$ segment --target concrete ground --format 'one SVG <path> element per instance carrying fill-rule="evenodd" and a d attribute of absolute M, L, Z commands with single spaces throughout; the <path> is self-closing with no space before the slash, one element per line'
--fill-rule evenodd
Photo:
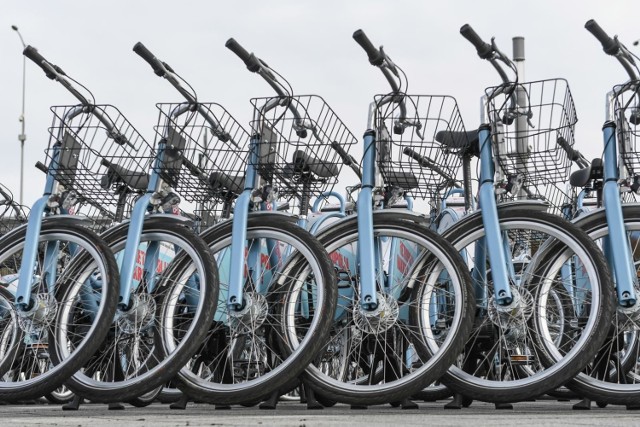
<path fill-rule="evenodd" d="M 93 427 L 146 426 L 162 427 L 169 426 L 364 426 L 405 426 L 422 425 L 445 426 L 513 426 L 517 425 L 536 426 L 552 425 L 585 426 L 640 425 L 640 411 L 628 410 L 624 407 L 611 406 L 601 409 L 594 404 L 589 411 L 577 411 L 572 409 L 573 402 L 561 402 L 549 400 L 514 404 L 512 409 L 496 410 L 493 404 L 474 402 L 471 407 L 459 410 L 444 409 L 445 402 L 419 402 L 419 409 L 405 410 L 388 406 L 377 406 L 366 409 L 352 409 L 344 404 L 320 410 L 307 410 L 305 406 L 295 402 L 281 402 L 275 410 L 262 410 L 256 407 L 236 407 L 226 410 L 217 409 L 213 406 L 202 404 L 189 404 L 186 410 L 172 410 L 166 405 L 156 404 L 143 408 L 127 407 L 123 410 L 108 410 L 105 405 L 89 404 L 83 406 L 77 411 L 63 411 L 60 406 L 43 404 L 0 406 L 0 426 L 89 426 Z"/>

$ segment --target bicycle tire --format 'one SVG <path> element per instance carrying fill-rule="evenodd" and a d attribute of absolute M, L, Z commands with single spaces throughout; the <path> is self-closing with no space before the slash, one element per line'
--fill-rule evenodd
<path fill-rule="evenodd" d="M 535 251 L 531 261 L 524 271 L 528 275 L 523 277 L 525 288 L 519 287 L 523 302 L 528 293 L 534 303 L 529 315 L 527 304 L 520 305 L 513 318 L 516 323 L 502 323 L 501 315 L 477 317 L 471 339 L 478 341 L 468 343 L 461 367 L 453 366 L 442 379 L 443 383 L 456 392 L 477 400 L 500 403 L 515 402 L 534 398 L 565 384 L 581 371 L 593 356 L 606 337 L 613 312 L 613 291 L 608 284 L 611 276 L 604 256 L 595 243 L 579 228 L 558 217 L 539 211 L 514 208 L 499 210 L 499 221 L 502 232 L 510 236 L 510 241 L 520 243 L 515 248 L 521 251 L 526 244 Z M 555 279 L 566 261 L 576 262 L 574 256 L 579 260 L 591 285 L 591 304 L 588 310 L 585 328 L 566 333 L 579 333 L 576 344 L 568 348 L 571 341 L 564 340 L 564 335 L 551 336 L 553 327 L 562 327 L 564 323 L 553 324 L 554 293 L 563 292 Z M 444 234 L 459 251 L 472 244 L 484 235 L 484 227 L 480 213 L 464 218 Z M 516 346 L 507 340 L 507 333 L 516 342 L 519 353 L 505 351 Z M 561 315 L 570 314 L 570 308 L 560 306 L 555 307 Z M 484 303 L 479 307 L 489 314 L 491 306 Z M 554 342 L 561 343 L 563 354 L 556 348 Z M 550 238 L 542 238 L 544 232 Z M 491 361 L 499 357 L 495 364 Z"/>
<path fill-rule="evenodd" d="M 597 353 L 598 358 L 593 360 L 588 367 L 589 371 L 582 372 L 566 385 L 578 395 L 587 397 L 600 403 L 623 405 L 636 405 L 640 399 L 640 366 L 638 360 L 640 353 L 640 348 L 638 332 L 640 320 L 635 313 L 624 314 L 619 306 L 611 325 L 611 329 L 605 342 Z M 605 210 L 600 210 L 576 220 L 576 225 L 580 227 L 594 240 L 598 240 L 608 235 L 608 228 Z M 622 208 L 625 228 L 629 234 L 640 232 L 640 205 L 626 204 Z M 637 242 L 631 246 L 636 272 L 639 268 L 640 255 Z M 598 366 L 603 364 L 605 368 L 604 378 L 598 378 L 597 374 Z"/>
<path fill-rule="evenodd" d="M 232 315 L 228 310 L 226 302 L 227 277 L 222 273 L 227 271 L 232 225 L 230 220 L 206 230 L 202 235 L 216 257 L 221 274 L 221 298 L 215 320 L 210 326 L 208 338 L 192 359 L 192 363 L 181 370 L 176 379 L 177 386 L 187 395 L 196 401 L 227 405 L 261 401 L 273 395 L 287 392 L 296 385 L 298 378 L 323 344 L 334 312 L 337 291 L 335 274 L 330 259 L 321 244 L 309 233 L 292 222 L 291 218 L 283 215 L 261 213 L 249 216 L 247 224 L 247 240 L 257 245 L 256 250 L 267 248 L 268 253 L 261 252 L 260 264 L 263 270 L 257 279 L 259 283 L 253 286 L 250 280 L 246 283 L 244 315 Z M 289 253 L 279 270 L 263 267 L 272 265 L 264 257 L 269 258 L 277 248 L 282 253 Z M 313 293 L 307 320 L 295 311 L 298 297 L 308 297 Z M 255 290 L 257 285 L 269 292 Z M 273 243 L 273 250 L 269 249 L 267 242 Z M 269 353 L 269 361 L 262 356 Z M 302 291 L 303 282 L 307 291 Z"/>
<path fill-rule="evenodd" d="M 25 333 L 29 332 L 31 345 L 22 347 L 21 361 L 15 361 L 11 372 L 4 372 L 0 387 L 0 400 L 11 401 L 38 398 L 48 394 L 58 388 L 90 358 L 105 338 L 115 311 L 118 297 L 119 281 L 117 264 L 109 248 L 99 236 L 85 227 L 76 218 L 51 218 L 43 220 L 39 237 L 39 244 L 44 246 L 50 244 L 56 246 L 59 253 L 56 259 L 57 276 L 53 294 L 41 281 L 44 274 L 39 275 L 33 289 L 39 308 L 20 325 Z M 74 336 L 75 345 L 71 352 L 53 362 L 52 358 L 54 337 L 69 331 L 61 327 L 63 307 L 78 298 L 82 293 L 96 301 L 96 307 L 89 315 L 79 318 L 77 326 L 82 326 L 82 332 Z M 26 236 L 26 225 L 4 236 L 0 241 L 0 264 L 3 270 L 20 267 Z M 87 283 L 93 279 L 102 281 L 101 289 L 92 289 Z M 37 262 L 39 269 L 44 261 L 40 259 L 45 249 L 40 247 Z M 27 358 L 32 358 L 34 362 L 27 366 L 22 362 Z M 25 381 L 14 381 L 23 377 Z"/>
<path fill-rule="evenodd" d="M 105 403 L 129 401 L 152 391 L 171 380 L 177 371 L 185 364 L 200 345 L 206 333 L 206 325 L 212 321 L 218 296 L 218 277 L 217 268 L 205 242 L 189 228 L 189 223 L 171 217 L 157 217 L 145 220 L 141 236 L 141 248 L 145 243 L 156 242 L 174 252 L 167 255 L 173 259 L 158 262 L 167 263 L 163 270 L 153 272 L 157 282 L 152 293 L 139 284 L 131 298 L 135 308 L 130 309 L 131 317 L 119 310 L 108 328 L 111 332 L 97 353 L 83 365 L 83 370 L 76 372 L 66 382 L 67 387 L 77 394 L 91 401 Z M 114 252 L 122 252 L 127 239 L 129 225 L 125 224 L 103 233 L 104 240 Z M 189 281 L 193 276 L 198 278 L 197 289 L 189 290 Z M 178 340 L 170 346 L 165 340 L 174 338 Z M 186 294 L 192 297 L 190 302 L 182 301 Z M 187 329 L 173 332 L 176 326 Z M 95 372 L 102 372 L 100 377 Z"/>
<path fill-rule="evenodd" d="M 312 387 L 316 395 L 348 404 L 368 405 L 398 402 L 418 392 L 441 377 L 457 357 L 467 339 L 472 326 L 473 310 L 469 272 L 460 255 L 444 238 L 425 227 L 404 219 L 384 218 L 374 215 L 373 230 L 379 242 L 392 242 L 388 261 L 386 255 L 380 258 L 386 263 L 400 263 L 394 278 L 387 279 L 388 291 L 379 295 L 380 303 L 410 312 L 404 318 L 400 315 L 391 322 L 379 321 L 377 327 L 368 328 L 369 322 L 373 325 L 377 319 L 369 318 L 360 322 L 358 300 L 352 301 L 343 294 L 339 305 L 344 314 L 333 323 L 333 340 L 326 345 L 327 353 L 308 368 L 304 377 L 305 385 Z M 356 218 L 351 218 L 318 236 L 333 259 L 338 259 L 339 250 L 348 246 L 355 252 L 357 246 L 358 226 Z M 456 301 L 448 305 L 450 318 L 442 321 L 450 328 L 445 331 L 437 331 L 436 320 L 421 313 L 429 313 L 435 288 L 446 286 L 439 282 L 447 283 L 451 290 L 449 297 Z M 348 267 L 348 276 L 357 279 L 357 272 Z M 437 344 L 436 332 L 443 334 L 445 338 Z M 337 370 L 323 368 L 327 363 L 337 366 Z M 399 251 L 398 257 L 392 259 L 394 247 Z M 336 261 L 336 268 L 345 262 Z M 374 349 L 366 354 L 366 347 Z M 342 359 L 331 362 L 337 356 Z M 353 290 L 351 296 L 358 295 Z M 398 342 L 388 342 L 397 338 Z M 370 360 L 362 360 L 363 355 Z"/>

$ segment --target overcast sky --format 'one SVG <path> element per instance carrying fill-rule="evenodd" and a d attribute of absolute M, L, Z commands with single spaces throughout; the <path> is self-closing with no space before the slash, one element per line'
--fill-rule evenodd
<path fill-rule="evenodd" d="M 352 38 L 352 33 L 361 27 L 376 45 L 383 45 L 391 58 L 404 69 L 409 79 L 409 92 L 417 94 L 448 94 L 457 98 L 468 130 L 479 125 L 479 98 L 485 87 L 500 82 L 493 68 L 478 58 L 472 46 L 459 35 L 459 27 L 469 22 L 485 41 L 495 36 L 499 47 L 510 56 L 513 36 L 525 36 L 527 81 L 560 77 L 567 78 L 578 110 L 577 147 L 589 157 L 600 156 L 602 145 L 600 130 L 604 119 L 604 94 L 615 84 L 627 79 L 618 62 L 604 54 L 598 42 L 583 28 L 586 21 L 593 18 L 611 35 L 617 34 L 633 52 L 640 53 L 631 43 L 640 37 L 637 0 L 533 0 L 525 1 L 463 0 L 459 1 L 347 0 L 147 1 L 125 0 L 91 1 L 49 0 L 3 0 L 0 16 L 0 94 L 0 137 L 2 146 L 0 179 L 18 198 L 20 153 L 19 145 L 22 75 L 22 45 L 10 25 L 17 25 L 26 41 L 92 91 L 98 103 L 114 104 L 151 141 L 157 115 L 154 103 L 182 101 L 178 93 L 164 80 L 156 77 L 149 66 L 131 51 L 138 40 L 177 71 L 195 88 L 200 100 L 222 103 L 243 125 L 251 118 L 250 97 L 271 96 L 271 89 L 259 77 L 248 72 L 241 61 L 223 46 L 231 36 L 287 78 L 297 94 L 321 94 L 359 139 L 366 127 L 367 107 L 374 94 L 389 90 L 381 73 L 370 65 L 365 54 Z M 73 104 L 75 99 L 58 84 L 48 80 L 36 65 L 27 60 L 26 87 L 25 204 L 31 204 L 42 194 L 44 175 L 32 166 L 39 160 L 43 160 L 51 121 L 50 105 Z"/>

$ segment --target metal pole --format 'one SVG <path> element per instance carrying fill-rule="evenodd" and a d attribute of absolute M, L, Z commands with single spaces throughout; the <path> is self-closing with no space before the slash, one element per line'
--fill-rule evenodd
<path fill-rule="evenodd" d="M 22 84 L 22 111 L 19 120 L 21 123 L 21 133 L 18 137 L 20 144 L 21 151 L 20 158 L 20 179 L 19 202 L 22 206 L 23 202 L 24 169 L 24 145 L 26 140 L 25 127 L 25 102 L 26 68 L 26 58 L 23 54 Z M 24 49 L 26 45 L 20 32 L 17 26 L 12 25 L 12 29 L 17 33 Z"/>
<path fill-rule="evenodd" d="M 528 139 L 528 123 L 527 118 L 523 115 L 519 115 L 515 121 L 517 139 L 516 144 L 517 159 L 516 167 L 519 173 L 523 173 L 526 171 L 529 154 Z M 524 37 L 513 37 L 513 58 L 518 74 L 518 83 L 525 82 L 525 73 L 524 64 L 525 60 L 524 43 Z M 527 107 L 527 100 L 526 93 L 523 87 L 519 85 L 516 89 L 517 103 L 518 108 L 522 113 Z M 516 198 L 527 198 L 527 193 L 521 188 Z"/>

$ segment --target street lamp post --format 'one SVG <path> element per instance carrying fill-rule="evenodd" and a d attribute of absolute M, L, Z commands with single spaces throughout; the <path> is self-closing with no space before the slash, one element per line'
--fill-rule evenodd
<path fill-rule="evenodd" d="M 23 54 L 22 86 L 22 111 L 19 120 L 21 123 L 21 133 L 18 137 L 21 146 L 20 165 L 20 180 L 19 203 L 23 205 L 23 195 L 24 173 L 24 145 L 26 140 L 25 127 L 25 94 L 26 60 L 25 56 Z M 23 49 L 27 47 L 17 26 L 13 25 L 11 27 L 18 35 L 22 44 Z"/>

